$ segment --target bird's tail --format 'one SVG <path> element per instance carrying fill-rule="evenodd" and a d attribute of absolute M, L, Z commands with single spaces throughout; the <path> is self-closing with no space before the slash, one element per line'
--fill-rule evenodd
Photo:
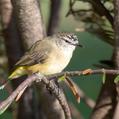
<path fill-rule="evenodd" d="M 27 74 L 26 69 L 22 66 L 20 67 L 18 67 L 14 72 L 13 70 L 13 74 L 12 72 L 9 77 L 7 78 L 12 79 L 18 78 L 26 74 Z"/>

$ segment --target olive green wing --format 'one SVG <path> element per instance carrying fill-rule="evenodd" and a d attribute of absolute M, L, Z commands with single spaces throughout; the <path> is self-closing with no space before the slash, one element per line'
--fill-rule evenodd
<path fill-rule="evenodd" d="M 50 49 L 49 46 L 46 46 L 49 44 L 45 43 L 44 45 L 44 42 L 39 43 L 41 44 L 35 44 L 30 48 L 28 52 L 27 51 L 23 57 L 21 57 L 21 58 L 16 64 L 16 66 L 29 66 L 37 64 L 43 63 L 47 60 L 48 56 L 48 55 L 51 51 L 51 47 Z"/>

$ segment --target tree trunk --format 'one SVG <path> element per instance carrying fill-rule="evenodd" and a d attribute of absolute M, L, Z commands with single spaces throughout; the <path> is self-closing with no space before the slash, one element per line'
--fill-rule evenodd
<path fill-rule="evenodd" d="M 11 70 L 16 62 L 21 57 L 23 53 L 21 43 L 19 39 L 19 35 L 17 31 L 16 24 L 16 22 L 14 18 L 13 10 L 12 5 L 10 0 L 0 0 L 0 13 L 1 15 L 2 29 L 5 41 L 6 48 L 8 59 L 8 63 L 10 71 Z"/>
<path fill-rule="evenodd" d="M 115 68 L 119 70 L 119 0 L 114 0 L 114 7 L 115 5 L 114 14 L 114 24 L 115 38 Z M 117 103 L 116 106 L 113 119 L 119 119 L 119 81 L 116 85 L 116 89 L 117 93 L 116 98 Z"/>
<path fill-rule="evenodd" d="M 97 100 L 95 108 L 94 108 L 92 113 L 91 115 L 91 119 L 112 119 L 114 110 L 115 109 L 116 99 L 116 91 L 114 82 L 113 78 L 114 80 L 114 76 L 110 75 L 107 75 L 106 78 L 107 78 L 105 84 L 103 85 L 102 86 L 99 96 Z"/>
<path fill-rule="evenodd" d="M 48 25 L 47 34 L 50 35 L 51 35 L 57 32 L 57 29 L 59 24 L 60 16 L 60 12 L 61 4 L 62 0 L 50 0 L 51 3 L 50 8 L 50 16 Z"/>
<path fill-rule="evenodd" d="M 92 114 L 91 119 L 102 119 L 100 118 L 109 119 L 118 119 L 119 117 L 119 83 L 115 84 L 114 83 L 115 76 L 111 76 L 113 75 L 107 77 L 107 80 L 103 87 L 97 102 L 95 109 L 94 109 Z M 115 13 L 114 22 L 115 39 L 115 45 L 114 50 L 113 52 L 114 56 L 112 60 L 114 61 L 115 65 L 115 67 L 113 68 L 119 69 L 119 0 L 114 0 Z"/>
<path fill-rule="evenodd" d="M 39 40 L 43 40 L 42 39 L 46 34 L 46 32 L 45 32 L 43 23 L 42 18 L 40 11 L 39 5 L 37 0 L 12 0 L 13 6 L 13 8 L 15 12 L 18 28 L 22 39 L 25 47 L 26 49 L 30 48 L 32 44 Z"/>

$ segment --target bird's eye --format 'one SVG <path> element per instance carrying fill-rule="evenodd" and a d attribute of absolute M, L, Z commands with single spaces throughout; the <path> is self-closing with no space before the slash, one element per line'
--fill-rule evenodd
<path fill-rule="evenodd" d="M 67 41 L 66 39 L 65 42 L 69 43 L 68 39 Z"/>

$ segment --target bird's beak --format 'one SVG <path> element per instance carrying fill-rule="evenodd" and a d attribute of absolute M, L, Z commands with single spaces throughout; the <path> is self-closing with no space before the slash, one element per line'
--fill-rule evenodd
<path fill-rule="evenodd" d="M 82 45 L 78 43 L 79 44 L 74 44 L 79 47 L 83 47 L 83 45 Z"/>
<path fill-rule="evenodd" d="M 80 47 L 82 47 L 84 46 L 78 43 L 76 44 L 73 45 Z"/>
<path fill-rule="evenodd" d="M 69 43 L 72 45 L 77 46 L 75 47 L 79 46 L 77 47 L 82 47 L 84 46 L 78 43 L 73 44 Z"/>

